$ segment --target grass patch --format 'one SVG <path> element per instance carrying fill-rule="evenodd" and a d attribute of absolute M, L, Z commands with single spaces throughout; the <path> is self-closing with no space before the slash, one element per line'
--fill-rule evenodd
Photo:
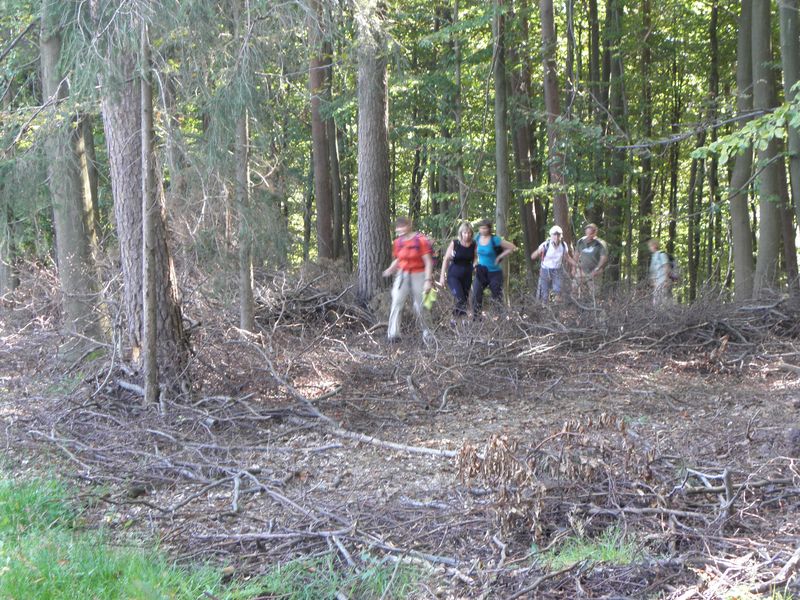
<path fill-rule="evenodd" d="M 395 572 L 395 565 L 377 562 L 369 557 L 362 557 L 368 566 L 358 572 L 350 571 L 343 572 L 336 567 L 333 555 L 329 554 L 317 559 L 304 559 L 293 561 L 273 570 L 262 579 L 263 593 L 287 600 L 315 600 L 334 597 L 339 591 L 349 598 L 377 599 L 381 597 L 385 590 L 390 589 L 385 597 L 398 599 L 407 597 L 415 588 L 420 575 L 418 570 L 411 567 L 401 565 Z"/>
<path fill-rule="evenodd" d="M 640 560 L 643 556 L 641 549 L 631 537 L 624 535 L 618 528 L 611 528 L 604 531 L 600 537 L 592 539 L 581 537 L 569 537 L 561 545 L 541 555 L 541 558 L 549 570 L 556 571 L 585 560 L 617 565 L 629 564 Z"/>
<path fill-rule="evenodd" d="M 78 530 L 80 511 L 70 500 L 68 490 L 55 480 L 36 480 L 24 482 L 0 480 L 0 599 L 72 600 L 76 598 L 101 598 L 105 600 L 194 600 L 208 597 L 229 600 L 244 600 L 261 596 L 291 600 L 334 598 L 338 591 L 351 598 L 378 599 L 387 589 L 386 598 L 403 599 L 415 589 L 420 573 L 410 567 L 379 563 L 367 556 L 363 557 L 364 568 L 357 572 L 338 569 L 334 554 L 314 559 L 298 560 L 276 568 L 265 575 L 247 582 L 224 583 L 221 569 L 208 566 L 189 568 L 178 566 L 156 548 L 144 549 L 137 545 L 121 546 L 101 532 Z"/>

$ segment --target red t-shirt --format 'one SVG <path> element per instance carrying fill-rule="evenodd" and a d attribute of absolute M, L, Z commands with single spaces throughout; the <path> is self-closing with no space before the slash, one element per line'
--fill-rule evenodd
<path fill-rule="evenodd" d="M 402 237 L 395 239 L 393 247 L 393 254 L 394 258 L 398 259 L 398 267 L 401 271 L 413 273 L 424 271 L 425 266 L 422 257 L 427 254 L 432 254 L 432 246 L 426 237 L 419 233 L 415 233 L 413 237 L 407 240 Z"/>

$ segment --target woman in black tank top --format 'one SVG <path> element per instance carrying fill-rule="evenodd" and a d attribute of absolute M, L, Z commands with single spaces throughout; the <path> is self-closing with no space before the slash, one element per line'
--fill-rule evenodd
<path fill-rule="evenodd" d="M 473 230 L 470 224 L 465 222 L 459 227 L 458 238 L 451 242 L 445 253 L 439 283 L 443 287 L 446 279 L 448 288 L 455 297 L 454 317 L 460 317 L 466 316 L 467 301 L 472 283 L 473 270 L 476 257 L 476 245 L 473 239 Z"/>

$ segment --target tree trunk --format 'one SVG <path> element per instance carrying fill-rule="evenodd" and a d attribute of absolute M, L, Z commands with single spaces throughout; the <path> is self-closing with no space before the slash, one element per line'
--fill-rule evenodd
<path fill-rule="evenodd" d="M 783 161 L 780 156 L 780 141 L 774 138 L 765 150 L 758 152 L 759 166 L 762 170 L 758 178 L 759 200 L 759 240 L 754 282 L 754 294 L 774 288 L 777 283 L 779 250 L 781 237 L 780 194 L 780 176 L 783 169 Z M 753 92 L 754 108 L 767 111 L 777 106 L 774 81 L 770 65 L 772 59 L 770 15 L 771 8 L 769 0 L 753 0 L 752 36 Z"/>
<path fill-rule="evenodd" d="M 309 165 L 306 185 L 304 193 L 303 214 L 303 258 L 304 262 L 309 262 L 310 249 L 314 192 L 314 162 L 313 153 L 309 158 Z"/>
<path fill-rule="evenodd" d="M 253 263 L 252 256 L 253 232 L 249 224 L 250 192 L 249 157 L 249 133 L 248 112 L 246 108 L 242 115 L 237 119 L 235 141 L 235 171 L 236 191 L 235 195 L 239 225 L 238 246 L 238 270 L 240 329 L 251 332 L 255 332 L 255 312 L 253 292 Z"/>
<path fill-rule="evenodd" d="M 714 282 L 714 243 L 716 231 L 716 222 L 719 217 L 719 193 L 718 170 L 718 159 L 716 155 L 712 155 L 706 163 L 708 186 L 708 224 L 705 229 L 706 241 L 706 277 L 708 282 Z M 710 60 L 709 83 L 709 97 L 708 122 L 713 123 L 717 121 L 717 107 L 719 92 L 719 54 L 718 31 L 718 14 L 719 10 L 717 0 L 713 0 L 709 31 Z M 710 138 L 712 145 L 717 139 L 717 127 L 711 127 Z"/>
<path fill-rule="evenodd" d="M 455 94 L 453 107 L 455 126 L 455 134 L 458 144 L 458 148 L 455 169 L 459 199 L 458 210 L 458 220 L 467 220 L 469 213 L 467 189 L 464 173 L 463 157 L 462 104 L 461 48 L 458 33 L 453 38 L 453 46 L 455 66 Z M 459 19 L 459 0 L 453 0 L 453 26 L 457 27 Z"/>
<path fill-rule="evenodd" d="M 531 79 L 528 58 L 521 55 L 517 47 L 511 47 L 509 51 L 509 59 L 513 63 L 511 75 L 512 105 L 517 109 L 512 118 L 512 145 L 517 185 L 520 191 L 517 195 L 517 202 L 522 228 L 524 244 L 524 262 L 526 263 L 530 287 L 535 286 L 535 272 L 533 262 L 530 258 L 531 253 L 539 246 L 539 240 L 534 204 L 525 194 L 533 187 L 534 179 L 533 166 L 530 153 L 532 147 L 530 134 L 533 121 L 530 117 L 530 95 Z M 517 22 L 521 39 L 528 40 L 529 31 L 525 3 L 520 1 L 520 10 L 512 15 Z"/>
<path fill-rule="evenodd" d="M 141 119 L 142 97 L 138 79 L 119 75 L 137 73 L 136 50 L 125 44 L 116 43 L 107 47 L 107 63 L 110 69 L 101 77 L 102 111 L 108 154 L 123 282 L 123 299 L 132 358 L 137 362 L 141 361 L 143 337 L 143 247 Z M 185 368 L 188 362 L 188 340 L 184 332 L 175 275 L 166 240 L 166 219 L 161 194 L 156 193 L 157 209 L 153 226 L 156 268 L 157 327 L 158 361 L 170 384 L 181 384 L 185 378 Z M 97 23 L 97 30 L 106 32 L 117 24 Z"/>
<path fill-rule="evenodd" d="M 508 213 L 510 193 L 510 179 L 508 157 L 507 97 L 507 86 L 505 60 L 505 0 L 495 0 L 495 12 L 493 24 L 493 32 L 495 45 L 493 70 L 494 80 L 494 113 L 495 135 L 496 187 L 496 198 L 495 217 L 497 234 L 504 237 L 508 237 Z"/>
<path fill-rule="evenodd" d="M 84 180 L 88 184 L 88 173 L 82 174 L 78 151 L 83 144 L 83 137 L 80 127 L 73 127 L 72 121 L 61 125 L 55 113 L 67 95 L 66 80 L 62 81 L 59 65 L 61 53 L 61 37 L 58 22 L 60 16 L 57 5 L 53 0 L 44 0 L 42 6 L 42 24 L 40 50 L 42 73 L 42 85 L 44 98 L 53 102 L 54 131 L 46 145 L 48 160 L 48 182 L 52 197 L 58 273 L 62 294 L 63 326 L 68 333 L 86 337 L 100 339 L 103 335 L 99 306 L 99 280 L 92 247 L 96 242 L 91 192 L 84 188 Z"/>
<path fill-rule="evenodd" d="M 91 219 L 94 239 L 89 239 L 96 261 L 99 257 L 99 241 L 98 237 L 100 229 L 99 186 L 99 178 L 94 137 L 94 126 L 92 114 L 83 114 L 80 119 L 79 128 L 81 132 L 81 138 L 78 144 L 78 154 L 83 182 L 84 196 L 91 199 L 92 213 Z"/>
<path fill-rule="evenodd" d="M 794 101 L 798 93 L 792 90 L 800 79 L 800 28 L 797 23 L 800 18 L 800 0 L 779 0 L 781 53 L 783 72 L 784 97 L 786 102 Z M 790 127 L 788 136 L 789 168 L 791 184 L 791 197 L 798 223 L 800 223 L 800 128 Z"/>
<path fill-rule="evenodd" d="M 554 187 L 553 200 L 554 222 L 561 227 L 564 233 L 564 241 L 568 244 L 572 245 L 572 231 L 569 216 L 569 208 L 565 188 L 564 170 L 565 166 L 563 153 L 559 147 L 558 133 L 556 121 L 560 115 L 559 98 L 559 89 L 555 57 L 557 44 L 554 21 L 552 0 L 539 0 L 541 24 L 542 48 L 544 79 L 544 97 L 547 116 L 547 130 L 550 184 Z"/>
<path fill-rule="evenodd" d="M 320 112 L 320 107 L 328 89 L 327 80 L 331 66 L 330 55 L 324 52 L 325 46 L 323 42 L 323 21 L 324 17 L 320 0 L 311 0 L 311 8 L 308 26 L 308 44 L 312 53 L 309 70 L 309 86 L 312 122 L 312 148 L 314 164 L 314 176 L 316 207 L 316 222 L 318 257 L 322 259 L 334 259 L 333 213 L 333 199 L 331 179 L 330 151 L 326 123 Z"/>
<path fill-rule="evenodd" d="M 150 80 L 151 76 L 150 46 L 146 19 L 141 19 L 141 69 L 140 82 L 141 98 L 140 111 L 141 125 L 141 185 L 143 253 L 142 355 L 144 387 L 146 404 L 156 404 L 160 397 L 157 348 L 156 249 L 156 227 L 158 204 L 155 188 L 153 142 L 154 135 L 152 87 Z"/>
<path fill-rule="evenodd" d="M 748 300 L 753 296 L 754 274 L 752 231 L 750 224 L 748 208 L 748 191 L 747 186 L 751 175 L 753 154 L 752 147 L 748 147 L 736 156 L 730 180 L 729 191 L 729 204 L 734 267 L 734 297 L 737 302 Z M 751 0 L 741 0 L 737 45 L 737 66 L 736 70 L 737 90 L 736 106 L 739 114 L 750 112 L 753 108 L 752 85 L 753 64 L 752 59 L 752 5 Z M 743 127 L 745 122 L 741 121 L 739 127 Z"/>
<path fill-rule="evenodd" d="M 358 269 L 357 295 L 362 302 L 367 303 L 383 287 L 382 272 L 388 265 L 391 257 L 391 242 L 389 234 L 389 166 L 387 68 L 384 34 L 382 28 L 380 9 L 375 0 L 363 0 L 359 6 L 358 79 L 357 91 L 358 117 Z"/>
<path fill-rule="evenodd" d="M 623 149 L 612 150 L 609 169 L 609 186 L 618 190 L 615 197 L 611 198 L 605 212 L 605 228 L 609 259 L 606 271 L 611 281 L 618 281 L 620 277 L 620 265 L 623 219 L 624 190 L 626 154 Z M 608 46 L 610 74 L 609 79 L 609 111 L 620 131 L 623 135 L 627 131 L 625 100 L 624 74 L 621 50 L 623 8 L 620 0 L 608 0 L 607 5 L 608 25 Z"/>
<path fill-rule="evenodd" d="M 329 161 L 331 172 L 330 176 L 332 185 L 333 213 L 333 249 L 334 259 L 340 259 L 344 254 L 343 225 L 344 202 L 342 194 L 342 182 L 340 170 L 340 166 L 338 142 L 338 134 L 336 124 L 333 118 L 329 118 L 326 122 L 326 131 L 329 148 Z"/>
<path fill-rule="evenodd" d="M 641 161 L 641 174 L 639 180 L 639 240 L 637 256 L 637 278 L 639 282 L 647 280 L 650 260 L 650 253 L 646 242 L 652 235 L 653 182 L 652 163 L 652 157 L 649 149 L 645 149 Z M 641 0 L 642 28 L 642 51 L 641 62 L 643 131 L 646 141 L 652 138 L 653 109 L 652 104 L 652 88 L 650 70 L 652 55 L 650 46 L 651 22 L 651 7 L 650 0 Z"/>

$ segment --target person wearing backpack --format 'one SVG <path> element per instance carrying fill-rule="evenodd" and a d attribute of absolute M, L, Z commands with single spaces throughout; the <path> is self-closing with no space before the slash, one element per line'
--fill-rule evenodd
<path fill-rule="evenodd" d="M 598 230 L 597 225 L 590 223 L 584 229 L 585 236 L 579 239 L 575 247 L 573 260 L 576 265 L 573 286 L 576 297 L 580 299 L 585 291 L 592 302 L 596 300 L 599 285 L 597 282 L 601 280 L 606 265 L 608 261 L 608 252 L 606 242 L 597 236 Z"/>
<path fill-rule="evenodd" d="M 537 299 L 545 303 L 549 301 L 551 289 L 555 296 L 555 302 L 561 302 L 561 291 L 564 262 L 574 267 L 576 264 L 571 257 L 566 242 L 562 241 L 563 233 L 562 228 L 555 224 L 550 230 L 550 238 L 541 244 L 531 255 L 531 260 L 535 261 L 538 257 L 542 259 L 537 292 Z"/>
<path fill-rule="evenodd" d="M 652 288 L 652 299 L 654 306 L 662 306 L 669 303 L 671 298 L 672 274 L 672 259 L 667 253 L 660 250 L 660 242 L 656 239 L 649 239 L 648 246 L 651 253 L 651 259 L 649 269 L 649 281 Z"/>
<path fill-rule="evenodd" d="M 493 301 L 498 304 L 502 303 L 503 281 L 503 270 L 500 262 L 511 253 L 518 249 L 515 245 L 492 233 L 492 220 L 484 219 L 478 223 L 479 236 L 476 241 L 477 264 L 475 268 L 475 275 L 472 290 L 473 317 L 478 318 L 481 312 L 484 290 L 488 287 L 491 291 Z"/>
<path fill-rule="evenodd" d="M 388 339 L 391 344 L 400 340 L 402 310 L 409 294 L 412 296 L 413 306 L 423 332 L 423 339 L 427 341 L 430 336 L 423 309 L 423 295 L 432 290 L 433 280 L 432 244 L 423 234 L 413 231 L 411 221 L 403 216 L 396 219 L 395 229 L 398 237 L 394 240 L 393 247 L 394 260 L 383 273 L 384 278 L 396 274 L 392 289 L 392 301 L 388 329 Z"/>
<path fill-rule="evenodd" d="M 448 287 L 454 298 L 455 304 L 453 312 L 454 318 L 466 316 L 467 312 L 467 302 L 473 278 L 473 271 L 477 255 L 473 229 L 470 223 L 465 222 L 460 225 L 457 238 L 452 240 L 444 254 L 442 268 L 439 283 L 441 287 L 445 287 L 445 279 Z"/>

